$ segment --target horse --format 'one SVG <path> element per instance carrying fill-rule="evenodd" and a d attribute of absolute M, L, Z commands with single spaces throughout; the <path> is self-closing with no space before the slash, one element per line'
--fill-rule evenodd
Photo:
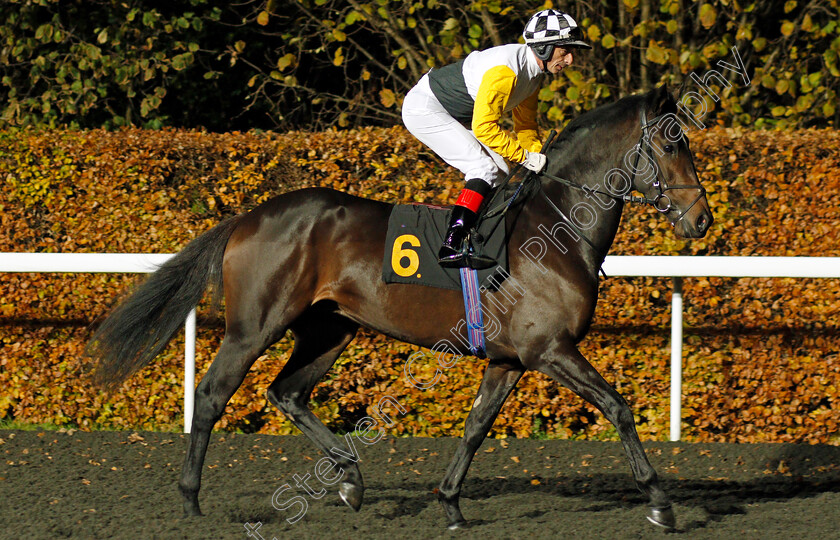
<path fill-rule="evenodd" d="M 343 472 L 339 486 L 341 500 L 358 512 L 365 492 L 362 476 L 346 447 L 308 408 L 310 394 L 362 326 L 399 340 L 429 348 L 442 341 L 464 315 L 464 304 L 459 291 L 437 289 L 435 300 L 430 302 L 428 288 L 414 284 L 385 284 L 381 276 L 387 225 L 392 205 L 323 188 L 307 188 L 278 195 L 246 213 L 224 220 L 186 245 L 110 313 L 90 338 L 87 352 L 98 361 L 94 380 L 105 388 L 115 386 L 156 357 L 211 285 L 225 297 L 225 335 L 215 358 L 197 387 L 188 448 L 178 484 L 186 516 L 201 515 L 198 494 L 210 433 L 255 360 L 290 329 L 295 340 L 292 355 L 267 390 L 267 398 L 327 456 L 331 456 Z M 643 450 L 629 405 L 583 356 L 577 346 L 589 330 L 597 301 L 600 267 L 616 235 L 625 202 L 652 204 L 682 238 L 702 238 L 714 221 L 670 92 L 664 86 L 644 94 L 633 95 L 589 111 L 572 120 L 547 149 L 548 165 L 507 221 L 509 276 L 516 288 L 527 292 L 514 303 L 486 302 L 487 314 L 499 322 L 499 330 L 486 344 L 487 365 L 457 450 L 436 493 L 450 529 L 468 525 L 459 507 L 460 492 L 471 461 L 495 421 L 501 407 L 526 370 L 544 373 L 599 409 L 616 428 L 625 449 L 637 487 L 649 498 L 648 521 L 671 530 L 676 522 L 671 504 Z M 454 343 L 457 354 L 470 354 L 464 343 Z M 504 292 L 488 290 L 482 294 L 489 299 Z"/>

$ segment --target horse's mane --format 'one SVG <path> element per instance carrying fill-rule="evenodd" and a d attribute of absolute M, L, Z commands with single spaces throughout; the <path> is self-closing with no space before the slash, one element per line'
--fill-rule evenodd
<path fill-rule="evenodd" d="M 558 135 L 554 147 L 564 149 L 554 158 L 560 160 L 560 167 L 566 165 L 568 159 L 573 159 L 577 164 L 589 166 L 596 164 L 603 159 L 603 139 L 594 145 L 589 139 L 601 128 L 616 125 L 626 121 L 630 115 L 638 120 L 639 110 L 643 107 L 652 108 L 656 106 L 660 93 L 668 90 L 659 88 L 643 94 L 637 94 L 624 97 L 612 103 L 599 106 L 576 117 L 569 122 Z M 668 112 L 676 112 L 676 105 L 669 92 L 662 109 Z"/>
<path fill-rule="evenodd" d="M 559 137 L 562 139 L 572 138 L 581 134 L 581 130 L 586 131 L 589 129 L 608 124 L 613 124 L 620 121 L 631 112 L 635 115 L 642 102 L 647 100 L 648 94 L 626 96 L 612 103 L 599 106 L 576 117 L 569 122 L 560 133 Z"/>

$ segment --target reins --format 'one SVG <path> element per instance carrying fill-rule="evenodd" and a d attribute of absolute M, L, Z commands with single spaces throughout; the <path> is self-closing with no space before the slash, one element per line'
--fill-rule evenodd
<path fill-rule="evenodd" d="M 660 169 L 653 154 L 653 147 L 650 141 L 651 136 L 650 129 L 666 116 L 665 114 L 657 116 L 648 121 L 646 115 L 646 111 L 643 107 L 640 112 L 641 135 L 638 144 L 633 148 L 638 148 L 634 161 L 630 185 L 632 186 L 637 174 L 639 158 L 644 153 L 647 160 L 654 167 L 655 173 L 653 181 L 653 185 L 659 192 L 656 197 L 635 196 L 629 193 L 617 194 L 579 184 L 558 176 L 543 171 L 537 175 L 532 173 L 531 177 L 543 177 L 571 188 L 581 190 L 587 193 L 597 193 L 618 201 L 640 205 L 648 205 L 665 215 L 672 210 L 673 206 L 670 198 L 666 193 L 671 190 L 682 189 L 698 189 L 698 195 L 686 209 L 678 212 L 674 220 L 669 220 L 674 225 L 683 219 L 695 204 L 705 195 L 706 191 L 702 185 L 675 185 L 669 186 L 660 180 Z M 582 239 L 600 256 L 602 264 L 605 256 L 583 233 L 548 197 L 544 191 L 540 190 L 543 197 L 549 205 L 572 229 Z M 544 148 L 544 152 L 551 149 L 551 144 Z M 600 273 L 607 277 L 601 266 Z M 553 136 L 549 140 L 553 142 Z"/>
<path fill-rule="evenodd" d="M 678 223 L 705 194 L 707 190 L 701 185 L 677 185 L 669 186 L 660 180 L 660 170 L 653 153 L 650 129 L 666 116 L 665 114 L 657 116 L 648 121 L 646 117 L 646 111 L 643 107 L 640 112 L 641 135 L 639 141 L 635 146 L 638 150 L 635 157 L 630 185 L 635 181 L 638 169 L 639 158 L 644 153 L 646 158 L 655 170 L 653 185 L 659 192 L 654 198 L 633 195 L 629 193 L 617 194 L 579 184 L 564 178 L 545 172 L 536 173 L 529 171 L 512 196 L 486 212 L 481 220 L 505 215 L 518 199 L 524 189 L 529 189 L 534 184 L 541 185 L 538 179 L 543 178 L 586 193 L 599 194 L 624 203 L 650 206 L 665 215 L 674 209 L 667 191 L 681 189 L 696 189 L 699 193 L 692 203 L 683 211 L 679 211 L 675 219 L 669 221 L 673 224 Z M 606 257 L 601 251 L 583 232 L 548 196 L 543 189 L 538 188 L 542 196 L 555 213 L 559 215 L 579 237 L 589 245 L 600 258 L 599 271 L 603 276 L 607 277 L 601 265 Z M 488 203 L 490 207 L 500 195 L 504 198 L 504 191 L 510 180 L 522 170 L 523 166 L 519 163 L 503 180 Z M 552 149 L 557 135 L 556 130 L 551 130 L 540 152 L 545 154 Z"/>

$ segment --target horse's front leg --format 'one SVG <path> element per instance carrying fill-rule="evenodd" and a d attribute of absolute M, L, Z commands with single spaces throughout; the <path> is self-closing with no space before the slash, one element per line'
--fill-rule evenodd
<path fill-rule="evenodd" d="M 616 428 L 628 456 L 635 480 L 639 489 L 650 498 L 651 509 L 648 519 L 653 523 L 671 530 L 675 525 L 675 518 L 669 498 L 659 485 L 657 474 L 647 458 L 637 433 L 633 416 L 625 400 L 590 364 L 571 341 L 556 341 L 546 352 L 532 358 L 523 358 L 523 363 L 530 369 L 534 369 L 544 373 L 556 380 L 599 409 Z"/>
<path fill-rule="evenodd" d="M 485 372 L 477 395 L 465 424 L 464 435 L 439 487 L 438 498 L 447 515 L 449 529 L 461 528 L 466 524 L 459 507 L 459 500 L 462 484 L 474 456 L 493 424 L 504 402 L 525 371 L 518 361 L 508 362 L 490 362 Z"/>

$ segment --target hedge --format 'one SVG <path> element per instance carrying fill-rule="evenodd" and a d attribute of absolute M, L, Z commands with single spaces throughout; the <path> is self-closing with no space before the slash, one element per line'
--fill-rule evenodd
<path fill-rule="evenodd" d="M 327 186 L 390 202 L 451 203 L 463 182 L 400 127 L 344 131 L 217 134 L 188 130 L 47 131 L 25 130 L 0 132 L 0 173 L 6 187 L 0 193 L 0 252 L 174 252 L 225 216 L 244 211 L 276 194 L 309 185 Z M 691 441 L 840 443 L 840 360 L 838 280 L 686 278 L 683 439 Z M 109 395 L 89 384 L 91 361 L 81 354 L 90 328 L 135 278 L 121 275 L 2 274 L 0 286 L 0 418 L 92 429 L 180 429 L 182 418 L 183 337 L 174 340 L 164 354 Z M 707 236 L 698 240 L 678 239 L 653 209 L 626 208 L 612 255 L 780 255 L 839 256 L 836 227 L 840 220 L 840 132 L 827 130 L 777 132 L 714 128 L 691 135 L 695 161 L 717 221 Z M 325 423 L 339 432 L 349 430 L 385 395 L 392 395 L 409 410 L 390 430 L 394 435 L 459 436 L 486 363 L 467 357 L 445 372 L 437 386 L 424 392 L 409 385 L 402 374 L 405 361 L 418 348 L 363 330 L 314 392 L 312 406 Z M 592 332 L 581 344 L 582 351 L 631 404 L 642 439 L 667 439 L 670 279 L 609 277 L 604 280 Z M 616 439 L 615 431 L 595 409 L 541 374 L 529 373 L 523 378 L 493 427 L 494 436 Z M 257 361 L 218 425 L 219 429 L 281 434 L 297 432 L 267 401 L 264 392 L 290 354 L 289 335 Z M 196 371 L 200 376 L 208 367 L 224 333 L 221 317 L 200 305 Z"/>

